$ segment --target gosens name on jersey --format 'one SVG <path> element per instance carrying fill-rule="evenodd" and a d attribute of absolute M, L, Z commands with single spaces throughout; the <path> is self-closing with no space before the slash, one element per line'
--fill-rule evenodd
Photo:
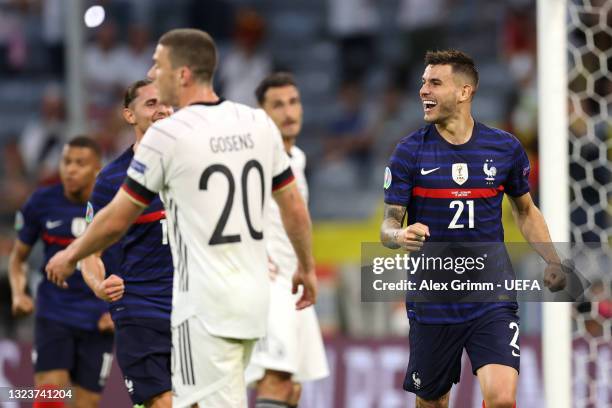
<path fill-rule="evenodd" d="M 228 101 L 221 101 L 212 104 L 200 103 L 187 106 L 171 116 L 152 125 L 145 135 L 128 170 L 128 176 L 123 188 L 138 204 L 147 205 L 159 191 L 166 206 L 170 239 L 175 269 L 174 278 L 172 322 L 176 326 L 192 315 L 198 315 L 209 332 L 216 336 L 239 338 L 258 338 L 265 333 L 269 293 L 264 235 L 272 191 L 283 188 L 294 179 L 279 131 L 269 117 L 262 111 Z"/>

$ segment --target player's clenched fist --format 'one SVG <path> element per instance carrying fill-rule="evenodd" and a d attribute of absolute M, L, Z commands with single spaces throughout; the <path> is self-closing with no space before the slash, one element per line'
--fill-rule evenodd
<path fill-rule="evenodd" d="M 113 274 L 104 280 L 99 283 L 96 289 L 95 293 L 97 297 L 108 302 L 114 302 L 122 298 L 125 291 L 124 280 L 118 276 Z"/>
<path fill-rule="evenodd" d="M 394 241 L 403 248 L 408 251 L 417 251 L 421 249 L 425 240 L 430 236 L 429 227 L 421 223 L 414 223 L 403 229 L 397 230 L 394 234 Z"/>
<path fill-rule="evenodd" d="M 32 313 L 34 309 L 34 305 L 31 297 L 26 294 L 22 294 L 24 295 L 14 296 L 12 303 L 12 314 L 17 317 L 26 316 Z"/>
<path fill-rule="evenodd" d="M 65 280 L 73 274 L 77 263 L 71 260 L 68 249 L 66 249 L 56 253 L 48 262 L 45 268 L 47 275 L 47 279 L 56 285 L 65 288 L 69 287 L 68 286 Z"/>
<path fill-rule="evenodd" d="M 544 286 L 549 288 L 551 292 L 556 292 L 565 288 L 567 283 L 566 274 L 563 267 L 560 263 L 549 263 L 545 270 L 543 282 L 544 282 Z"/>

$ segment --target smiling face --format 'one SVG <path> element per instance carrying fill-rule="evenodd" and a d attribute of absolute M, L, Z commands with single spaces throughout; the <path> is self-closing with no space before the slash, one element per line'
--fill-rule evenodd
<path fill-rule="evenodd" d="M 138 88 L 136 98 L 130 104 L 128 108 L 124 108 L 124 116 L 127 122 L 136 127 L 138 133 L 142 135 L 146 132 L 150 125 L 158 120 L 168 117 L 173 111 L 171 107 L 160 102 L 157 88 L 152 83 Z"/>
<path fill-rule="evenodd" d="M 153 65 L 148 73 L 148 77 L 152 80 L 159 93 L 159 102 L 166 105 L 173 106 L 178 106 L 179 102 L 178 94 L 179 82 L 178 68 L 174 70 L 170 58 L 170 49 L 158 43 L 153 58 Z"/>
<path fill-rule="evenodd" d="M 420 96 L 424 111 L 424 120 L 429 123 L 439 124 L 445 122 L 459 113 L 460 105 L 465 102 L 470 103 L 473 92 L 473 86 L 469 84 L 464 75 L 454 73 L 451 65 L 445 64 L 443 65 L 428 65 L 424 72 L 420 92 Z"/>
<path fill-rule="evenodd" d="M 291 85 L 277 87 L 271 87 L 266 91 L 262 107 L 275 123 L 279 129 L 284 139 L 295 139 L 301 130 L 302 125 L 303 111 L 299 91 L 295 86 Z"/>

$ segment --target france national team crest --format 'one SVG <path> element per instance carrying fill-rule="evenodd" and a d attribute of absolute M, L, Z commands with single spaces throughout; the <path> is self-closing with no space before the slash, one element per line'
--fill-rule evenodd
<path fill-rule="evenodd" d="M 422 382 L 418 371 L 413 371 L 411 375 L 412 381 L 413 381 L 413 385 L 416 390 L 418 390 L 421 388 Z"/>
<path fill-rule="evenodd" d="M 392 182 L 392 175 L 391 171 L 389 167 L 387 167 L 385 168 L 384 181 L 384 189 L 388 189 L 390 186 Z"/>
<path fill-rule="evenodd" d="M 71 232 L 74 237 L 78 237 L 82 235 L 84 233 L 87 226 L 87 222 L 86 222 L 85 218 L 79 218 L 81 217 L 77 218 L 73 218 L 71 225 Z"/>
<path fill-rule="evenodd" d="M 455 182 L 460 185 L 463 185 L 468 179 L 468 167 L 466 163 L 454 163 L 452 166 L 452 177 Z"/>
<path fill-rule="evenodd" d="M 497 171 L 496 167 L 492 166 L 494 160 L 490 159 L 486 159 L 484 164 L 483 166 L 483 170 L 486 176 L 485 179 L 487 182 L 487 184 L 493 184 Z"/>

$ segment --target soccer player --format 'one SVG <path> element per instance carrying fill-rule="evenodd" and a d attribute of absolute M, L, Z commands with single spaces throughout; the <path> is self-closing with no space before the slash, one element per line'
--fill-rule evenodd
<path fill-rule="evenodd" d="M 108 317 L 108 308 L 104 302 L 96 298 L 84 282 L 80 272 L 72 266 L 74 274 L 67 280 L 68 288 L 58 288 L 45 278 L 39 284 L 36 298 L 34 351 L 33 356 L 35 386 L 39 388 L 61 388 L 74 387 L 73 397 L 77 407 L 96 407 L 100 403 L 101 393 L 111 369 L 113 340 L 112 323 Z M 86 137 L 76 137 L 64 146 L 60 163 L 60 173 L 61 183 L 37 189 L 17 214 L 15 225 L 18 235 L 10 256 L 9 273 L 12 295 L 12 311 L 16 316 L 27 315 L 34 311 L 33 301 L 26 292 L 26 262 L 37 239 L 43 240 L 45 264 L 55 254 L 66 247 L 85 231 L 86 224 L 84 216 L 87 200 L 93 188 L 96 176 L 101 166 L 100 149 L 94 141 Z"/>
<path fill-rule="evenodd" d="M 267 252 L 270 261 L 271 291 L 271 300 L 266 337 L 260 340 L 255 347 L 246 375 L 247 384 L 257 381 L 257 408 L 296 407 L 299 401 L 302 381 L 313 381 L 329 375 L 323 343 L 315 311 L 313 306 L 297 312 L 292 306 L 299 296 L 291 293 L 291 285 L 292 276 L 297 267 L 297 259 L 288 237 L 283 227 L 279 207 L 273 202 L 272 206 L 268 225 L 265 231 Z M 289 156 L 292 169 L 300 192 L 307 202 L 308 188 L 304 172 L 306 164 L 305 153 L 295 145 L 296 139 L 301 130 L 303 111 L 298 88 L 292 75 L 285 73 L 275 73 L 264 79 L 259 85 L 255 93 L 259 104 L 272 119 L 279 129 L 283 139 L 284 148 Z"/>
<path fill-rule="evenodd" d="M 148 407 L 160 408 L 171 407 L 172 400 L 170 370 L 171 341 L 170 320 L 172 297 L 173 264 L 166 231 L 166 219 L 163 205 L 157 195 L 138 218 L 120 242 L 106 250 L 102 264 L 98 256 L 87 257 L 81 264 L 84 278 L 99 298 L 112 302 L 110 308 L 115 326 L 116 353 L 118 362 L 123 374 L 125 384 L 134 404 L 143 404 Z M 151 124 L 170 115 L 173 108 L 159 102 L 158 92 L 150 80 L 140 80 L 131 85 L 125 92 L 123 115 L 125 121 L 133 127 L 135 138 L 134 144 L 101 171 L 97 179 L 88 207 L 88 222 L 98 212 L 109 203 L 120 188 L 127 174 L 127 169 L 144 134 Z M 112 275 L 105 279 L 105 271 Z"/>
<path fill-rule="evenodd" d="M 515 219 L 525 239 L 531 243 L 551 243 L 546 222 L 529 194 L 528 178 L 530 166 L 526 153 L 518 140 L 510 134 L 475 121 L 471 113 L 471 104 L 478 86 L 478 73 L 472 59 L 461 51 L 447 50 L 427 53 L 420 95 L 427 125 L 406 137 L 399 142 L 385 171 L 385 214 L 381 229 L 381 240 L 386 247 L 418 251 L 425 242 L 504 242 L 501 217 L 503 192 L 510 198 Z M 475 374 L 478 378 L 487 408 L 514 407 L 518 376 L 520 351 L 518 342 L 519 322 L 516 302 L 438 304 L 406 302 L 410 324 L 410 358 L 404 384 L 405 389 L 417 395 L 417 407 L 448 407 L 451 384 L 459 382 L 462 351 L 466 349 Z M 545 285 L 557 290 L 563 283 L 560 261 L 552 245 L 536 247 L 538 251 L 548 264 L 545 274 Z M 402 228 L 403 219 L 407 212 L 408 227 Z"/>
<path fill-rule="evenodd" d="M 272 195 L 279 206 L 284 225 L 298 258 L 298 269 L 293 278 L 293 291 L 303 286 L 303 292 L 295 307 L 303 309 L 316 301 L 316 279 L 311 248 L 311 224 L 308 212 L 297 188 L 279 131 L 265 112 L 219 98 L 211 87 L 217 59 L 216 45 L 208 33 L 193 29 L 175 29 L 160 37 L 154 56 L 154 64 L 149 74 L 158 89 L 160 102 L 181 108 L 178 112 L 154 124 L 148 129 L 135 154 L 125 182 L 111 203 L 99 212 L 82 237 L 52 259 L 47 266 L 48 277 L 56 284 L 62 284 L 78 260 L 107 247 L 121 236 L 159 192 L 167 210 L 174 270 L 172 325 L 173 363 L 172 378 L 174 407 L 246 407 L 244 370 L 255 341 L 266 333 L 269 299 L 269 286 L 263 229 L 268 220 L 267 208 Z"/>

